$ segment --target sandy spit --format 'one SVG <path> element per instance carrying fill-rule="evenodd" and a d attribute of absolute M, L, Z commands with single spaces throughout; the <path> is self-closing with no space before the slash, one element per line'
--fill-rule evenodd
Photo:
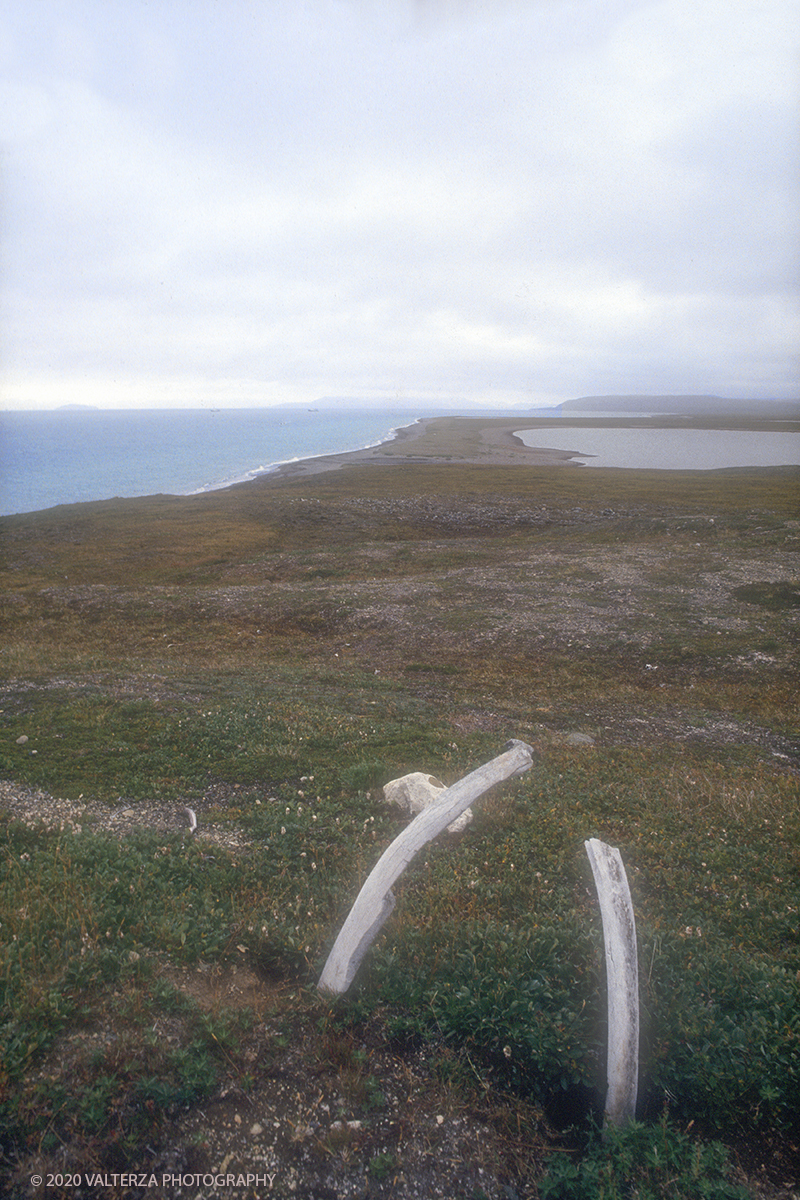
<path fill-rule="evenodd" d="M 571 452 L 545 447 L 530 448 L 514 435 L 514 431 L 530 425 L 526 418 L 478 418 L 449 416 L 426 419 L 398 429 L 392 439 L 377 446 L 344 453 L 321 456 L 284 464 L 269 474 L 268 478 L 296 478 L 364 464 L 395 466 L 407 464 L 445 464 L 452 463 L 503 466 L 536 466 L 581 465 L 571 461 L 582 452 L 577 449 Z"/>

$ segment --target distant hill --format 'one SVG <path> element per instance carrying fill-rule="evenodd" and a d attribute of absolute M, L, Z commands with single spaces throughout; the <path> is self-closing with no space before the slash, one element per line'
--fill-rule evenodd
<path fill-rule="evenodd" d="M 692 416 L 740 416 L 746 414 L 757 414 L 763 419 L 782 420 L 800 420 L 800 400 L 752 400 L 721 397 L 710 395 L 612 395 L 583 397 L 566 401 L 560 406 L 563 413 L 579 412 L 584 413 L 595 412 L 599 414 L 610 412 L 635 414 L 648 413 L 659 413 Z"/>

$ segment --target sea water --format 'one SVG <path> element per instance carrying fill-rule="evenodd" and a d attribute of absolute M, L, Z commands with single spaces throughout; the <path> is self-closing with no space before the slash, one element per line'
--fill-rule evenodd
<path fill-rule="evenodd" d="M 228 486 L 254 477 L 286 461 L 360 449 L 389 439 L 394 431 L 434 412 L 388 408 L 365 410 L 317 410 L 275 407 L 258 409 L 180 410 L 69 410 L 0 413 L 0 514 L 29 512 L 67 503 L 164 493 L 182 495 Z"/>

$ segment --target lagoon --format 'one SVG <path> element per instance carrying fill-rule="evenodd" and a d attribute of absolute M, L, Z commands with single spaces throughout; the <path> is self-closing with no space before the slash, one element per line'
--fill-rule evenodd
<path fill-rule="evenodd" d="M 574 454 L 574 460 L 587 466 L 671 470 L 711 470 L 725 468 L 800 465 L 800 432 L 767 432 L 721 429 L 580 426 L 571 425 L 562 429 L 552 426 L 517 430 L 514 434 L 529 447 L 546 447 Z"/>

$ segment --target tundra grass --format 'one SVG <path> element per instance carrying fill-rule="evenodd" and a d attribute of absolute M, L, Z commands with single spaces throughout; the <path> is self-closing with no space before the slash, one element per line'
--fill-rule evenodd
<path fill-rule="evenodd" d="M 252 1086 L 254 1035 L 244 1015 L 220 1010 L 212 1022 L 165 982 L 164 965 L 247 962 L 266 981 L 284 981 L 292 993 L 275 995 L 276 1014 L 306 1040 L 377 1023 L 386 1039 L 424 1044 L 514 1104 L 537 1104 L 556 1123 L 580 1122 L 602 1102 L 605 1034 L 602 933 L 583 841 L 598 836 L 621 848 L 637 913 L 643 1009 L 641 1116 L 729 1142 L 797 1146 L 800 1105 L 800 880 L 796 718 L 797 478 L 790 471 L 659 474 L 597 472 L 448 469 L 355 471 L 180 500 L 113 501 L 6 519 L 0 777 L 77 802 L 195 806 L 202 818 L 242 832 L 244 850 L 143 830 L 120 841 L 91 828 L 48 830 L 6 821 L 0 887 L 5 1165 L 68 1142 L 80 1161 L 120 1162 L 223 1081 Z M 498 752 L 509 735 L 534 743 L 538 755 L 533 771 L 483 802 L 467 834 L 432 845 L 400 881 L 397 908 L 347 997 L 329 1006 L 312 986 L 360 882 L 403 823 L 380 804 L 380 785 L 407 770 L 427 769 L 449 783 Z M 593 745 L 568 745 L 571 730 L 590 733 Z M 158 1021 L 168 1022 L 172 1041 L 151 1039 Z"/>
<path fill-rule="evenodd" d="M 719 1139 L 773 1132 L 793 1139 L 800 1096 L 797 906 L 798 819 L 793 789 L 759 766 L 727 770 L 681 756 L 575 753 L 553 744 L 533 773 L 493 799 L 462 840 L 434 846 L 410 871 L 399 888 L 397 909 L 349 998 L 336 1004 L 337 1020 L 352 1025 L 380 1012 L 388 1038 L 424 1038 L 465 1055 L 486 1080 L 575 1120 L 591 1096 L 602 1096 L 605 1033 L 602 936 L 582 841 L 593 835 L 619 844 L 631 881 L 639 933 L 643 1012 L 643 1112 L 695 1123 Z M 2 883 L 5 1107 L 10 1153 L 47 1129 L 90 1139 L 116 1128 L 132 1139 L 141 1128 L 140 1089 L 159 1100 L 147 1130 L 214 1086 L 224 1070 L 243 1080 L 249 1069 L 232 1046 L 224 1058 L 209 1037 L 201 1054 L 188 1017 L 180 1026 L 189 1061 L 137 1049 L 148 1037 L 143 1023 L 123 1022 L 129 1055 L 143 1059 L 145 1075 L 121 1064 L 117 1030 L 114 1072 L 105 1051 L 82 1068 L 56 1113 L 42 1102 L 42 1071 L 49 1079 L 69 1031 L 118 1013 L 120 992 L 135 1009 L 150 986 L 143 964 L 238 959 L 312 986 L 357 885 L 400 824 L 364 794 L 343 789 L 336 797 L 293 793 L 246 801 L 240 814 L 251 848 L 244 857 L 204 849 L 199 841 L 143 834 L 123 844 L 86 832 L 49 834 L 12 824 L 6 828 Z M 326 1013 L 326 1004 L 311 1000 L 311 1025 Z"/>

